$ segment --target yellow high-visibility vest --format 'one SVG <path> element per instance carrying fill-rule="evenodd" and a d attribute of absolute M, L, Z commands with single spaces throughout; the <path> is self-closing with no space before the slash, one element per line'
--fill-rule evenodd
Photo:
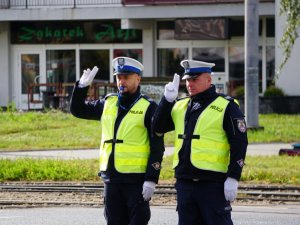
<path fill-rule="evenodd" d="M 144 120 L 147 109 L 151 103 L 144 98 L 142 96 L 132 107 L 122 120 L 116 133 L 116 137 L 114 140 L 114 127 L 117 116 L 118 110 L 117 102 L 119 98 L 116 96 L 109 96 L 106 100 L 101 119 L 102 133 L 100 151 L 100 171 L 106 171 L 110 154 L 111 155 L 113 143 L 115 143 L 115 148 L 114 157 L 116 170 L 121 173 L 144 173 L 146 170 L 150 150 L 149 139 L 147 129 L 144 124 Z"/>
<path fill-rule="evenodd" d="M 197 121 L 193 134 L 191 142 L 191 162 L 193 166 L 200 169 L 225 173 L 227 172 L 228 168 L 230 153 L 230 146 L 227 139 L 226 134 L 223 128 L 223 122 L 225 111 L 229 102 L 228 100 L 220 96 L 219 96 L 201 113 Z M 171 113 L 173 121 L 175 125 L 175 148 L 173 160 L 173 169 L 179 164 L 179 152 L 183 144 L 184 132 L 184 120 L 190 98 L 186 98 L 176 102 Z"/>

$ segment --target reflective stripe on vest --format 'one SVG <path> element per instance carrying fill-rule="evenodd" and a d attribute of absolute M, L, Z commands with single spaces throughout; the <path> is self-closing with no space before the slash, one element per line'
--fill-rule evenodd
<path fill-rule="evenodd" d="M 191 162 L 193 166 L 200 169 L 226 173 L 228 168 L 230 148 L 225 132 L 223 129 L 223 122 L 225 111 L 229 101 L 222 97 L 219 97 L 211 103 L 200 115 L 196 124 L 191 142 Z M 174 106 L 171 113 L 173 121 L 175 125 L 175 148 L 173 160 L 173 169 L 179 164 L 179 159 L 178 155 L 183 143 L 183 139 L 177 136 L 184 134 L 184 120 L 190 98 L 186 98 L 178 101 Z"/>
<path fill-rule="evenodd" d="M 144 120 L 147 108 L 150 104 L 146 99 L 140 98 L 129 111 L 122 120 L 117 131 L 116 137 L 114 140 L 114 127 L 117 116 L 118 108 L 117 104 L 118 100 L 118 96 L 111 96 L 106 99 L 101 119 L 102 133 L 100 151 L 100 171 L 106 171 L 109 158 L 112 151 L 113 142 L 115 145 L 114 157 L 116 170 L 121 173 L 145 173 L 150 152 L 149 141 L 147 129 L 144 125 Z"/>

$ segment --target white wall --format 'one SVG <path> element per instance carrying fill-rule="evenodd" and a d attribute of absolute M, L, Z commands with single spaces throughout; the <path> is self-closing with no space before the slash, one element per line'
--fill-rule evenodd
<path fill-rule="evenodd" d="M 11 98 L 10 97 L 11 82 L 9 70 L 9 62 L 10 56 L 9 51 L 10 47 L 9 32 L 9 23 L 7 22 L 0 22 L 0 88 L 1 92 L 0 97 L 0 106 L 7 106 Z"/>
<path fill-rule="evenodd" d="M 284 66 L 277 79 L 276 80 L 276 86 L 277 86 L 283 89 L 286 95 L 300 96 L 300 69 L 299 65 L 300 53 L 300 37 L 297 37 L 296 41 L 292 50 L 291 56 L 288 61 Z M 276 40 L 275 56 L 276 70 L 277 72 L 283 58 L 283 50 L 279 46 L 281 37 L 283 36 L 284 26 L 286 22 L 285 18 L 283 16 L 279 16 L 280 0 L 276 0 L 276 14 L 275 18 L 276 22 L 275 28 L 276 34 L 275 33 Z M 300 28 L 299 27 L 298 32 L 300 36 Z"/>

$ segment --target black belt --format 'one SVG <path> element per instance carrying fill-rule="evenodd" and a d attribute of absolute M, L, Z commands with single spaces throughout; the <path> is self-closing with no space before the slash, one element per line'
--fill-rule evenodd
<path fill-rule="evenodd" d="M 123 140 L 115 139 L 111 139 L 109 140 L 105 140 L 104 143 L 123 143 Z"/>
<path fill-rule="evenodd" d="M 182 134 L 178 134 L 178 138 L 181 139 L 200 139 L 200 135 L 193 135 L 189 136 L 191 135 Z"/>

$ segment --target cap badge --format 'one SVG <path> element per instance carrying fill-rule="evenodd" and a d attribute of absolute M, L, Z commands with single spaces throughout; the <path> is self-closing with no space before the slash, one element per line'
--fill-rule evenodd
<path fill-rule="evenodd" d="M 125 63 L 125 59 L 123 58 L 118 58 L 118 64 L 120 67 L 121 69 L 123 67 Z"/>
<path fill-rule="evenodd" d="M 185 73 L 189 73 L 190 69 L 189 63 L 190 62 L 186 61 L 184 63 L 183 61 L 183 66 L 185 70 Z"/>

